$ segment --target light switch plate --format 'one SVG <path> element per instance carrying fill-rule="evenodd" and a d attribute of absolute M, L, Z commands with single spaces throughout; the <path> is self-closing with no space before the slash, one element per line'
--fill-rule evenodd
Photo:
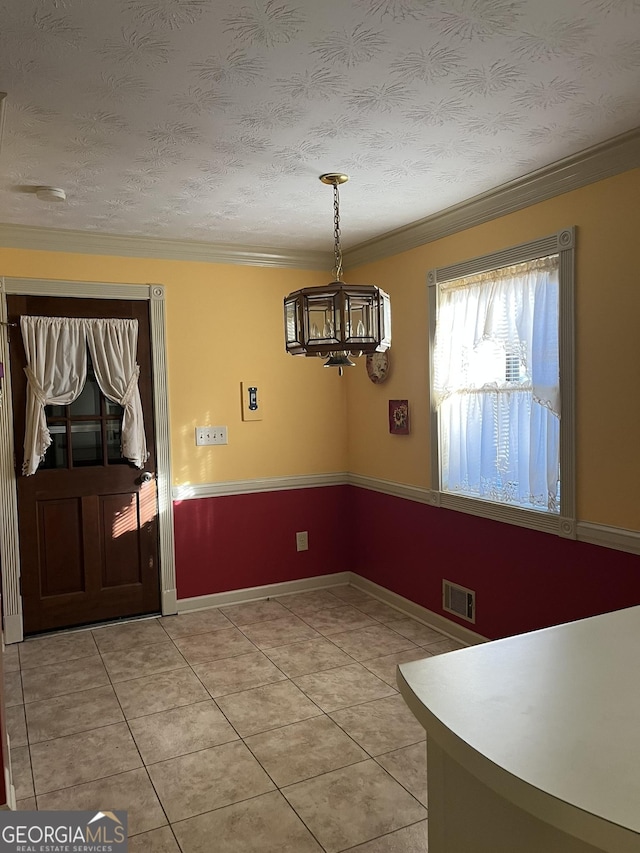
<path fill-rule="evenodd" d="M 218 445 L 224 445 L 228 444 L 227 426 L 205 426 L 203 427 L 196 427 L 195 432 L 195 442 L 197 446 Z"/>
<path fill-rule="evenodd" d="M 256 382 L 241 382 L 242 418 L 245 421 L 255 421 L 262 420 L 262 407 L 261 390 Z"/>

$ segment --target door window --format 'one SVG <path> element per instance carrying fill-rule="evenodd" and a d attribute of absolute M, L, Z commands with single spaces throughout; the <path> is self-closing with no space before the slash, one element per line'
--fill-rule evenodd
<path fill-rule="evenodd" d="M 89 351 L 87 357 L 87 374 L 85 386 L 79 396 L 69 406 L 49 405 L 44 408 L 52 440 L 40 469 L 64 469 L 129 463 L 121 454 L 121 433 L 123 409 L 120 405 L 106 398 L 99 387 Z"/>

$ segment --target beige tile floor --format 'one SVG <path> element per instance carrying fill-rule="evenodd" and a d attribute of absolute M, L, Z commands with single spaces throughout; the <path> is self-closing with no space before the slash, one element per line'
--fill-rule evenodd
<path fill-rule="evenodd" d="M 422 853 L 427 850 L 426 754 L 424 732 L 409 712 L 395 686 L 396 664 L 459 648 L 459 644 L 353 587 L 341 586 L 325 590 L 30 640 L 5 650 L 5 701 L 18 808 L 127 809 L 132 853 L 340 853 Z"/>

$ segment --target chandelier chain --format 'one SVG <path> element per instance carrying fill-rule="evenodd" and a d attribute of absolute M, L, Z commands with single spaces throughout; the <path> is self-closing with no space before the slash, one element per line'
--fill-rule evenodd
<path fill-rule="evenodd" d="M 342 252 L 340 242 L 340 224 L 339 201 L 339 197 L 338 182 L 333 183 L 334 193 L 334 248 L 335 270 L 335 281 L 342 282 Z"/>

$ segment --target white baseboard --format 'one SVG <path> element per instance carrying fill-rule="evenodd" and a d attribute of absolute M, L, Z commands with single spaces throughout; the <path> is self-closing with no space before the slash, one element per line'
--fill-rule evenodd
<path fill-rule="evenodd" d="M 403 614 L 411 617 L 457 641 L 470 645 L 488 642 L 487 638 L 432 611 L 357 574 L 352 572 L 352 585 L 396 609 Z"/>
<path fill-rule="evenodd" d="M 22 642 L 23 638 L 23 627 L 22 614 L 11 614 L 4 617 L 4 641 L 6 645 Z"/>
<path fill-rule="evenodd" d="M 8 732 L 6 736 L 7 746 L 7 763 L 4 769 L 4 777 L 6 797 L 7 802 L 3 808 L 15 811 L 17 807 L 16 802 L 16 796 L 15 787 L 12 780 L 11 755 L 11 739 Z"/>
<path fill-rule="evenodd" d="M 301 592 L 323 589 L 333 586 L 351 583 L 352 572 L 341 572 L 321 576 L 228 591 L 190 598 L 178 599 L 177 604 L 177 609 L 179 613 L 259 600 Z"/>
<path fill-rule="evenodd" d="M 457 624 L 440 615 L 353 572 L 350 571 L 254 587 L 177 600 L 178 613 L 182 613 L 260 600 L 302 592 L 325 589 L 340 585 L 351 584 L 397 610 L 400 618 L 405 615 L 413 618 L 449 637 L 466 645 L 473 645 L 489 641 L 486 637 Z"/>
<path fill-rule="evenodd" d="M 8 775 L 5 767 L 5 786 L 7 802 L 0 805 L 0 810 L 9 810 L 13 811 L 17 810 L 17 806 L 15 788 L 13 784 L 8 782 Z"/>
<path fill-rule="evenodd" d="M 161 611 L 163 616 L 176 614 L 178 612 L 177 601 L 177 593 L 176 589 L 162 591 L 162 596 Z"/>

